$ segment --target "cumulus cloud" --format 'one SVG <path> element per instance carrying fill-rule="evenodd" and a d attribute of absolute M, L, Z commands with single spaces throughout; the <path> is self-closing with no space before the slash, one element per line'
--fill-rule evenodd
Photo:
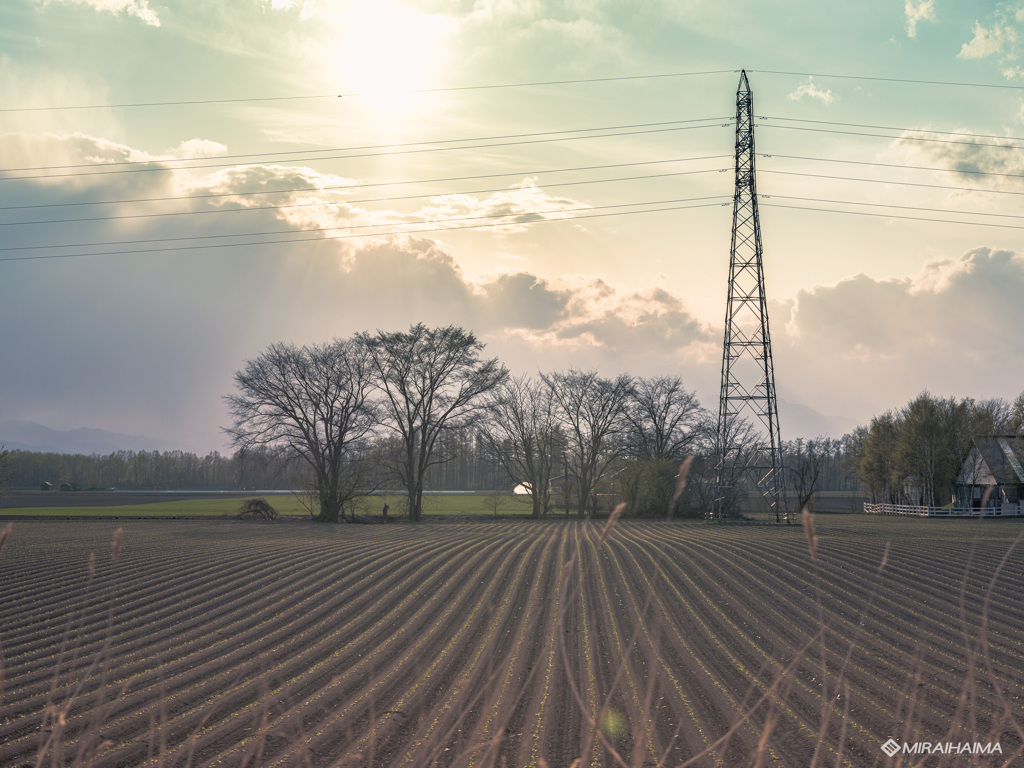
<path fill-rule="evenodd" d="M 227 146 L 218 142 L 196 137 L 182 142 L 176 147 L 167 150 L 166 157 L 193 159 L 219 156 L 227 153 Z"/>
<path fill-rule="evenodd" d="M 931 261 L 917 275 L 883 279 L 858 274 L 833 285 L 801 291 L 780 316 L 776 341 L 776 371 L 797 376 L 805 392 L 832 393 L 830 400 L 868 409 L 857 420 L 895 406 L 924 389 L 962 396 L 989 397 L 1014 397 L 1024 379 L 1024 354 L 1016 330 L 1024 326 L 1024 255 L 1004 250 L 978 246 L 957 257 Z"/>
<path fill-rule="evenodd" d="M 428 234 L 331 240 L 324 236 L 354 232 L 368 223 L 407 221 L 415 225 L 438 215 L 508 215 L 526 227 L 533 212 L 583 203 L 551 196 L 531 182 L 484 196 L 432 200 L 412 211 L 377 210 L 356 202 L 375 192 L 358 191 L 357 181 L 298 167 L 260 165 L 231 167 L 209 172 L 179 170 L 38 180 L 0 187 L 0 206 L 26 200 L 51 203 L 184 196 L 175 200 L 111 204 L 95 209 L 97 220 L 66 227 L 21 227 L 5 241 L 5 248 L 69 242 L 75 247 L 3 253 L 9 255 L 125 253 L 9 263 L 0 290 L 0 324 L 24 330 L 0 337 L 0 357 L 32 363 L 2 367 L 0 418 L 28 418 L 64 428 L 90 426 L 165 437 L 198 448 L 222 447 L 219 425 L 226 423 L 221 397 L 231 390 L 231 375 L 244 361 L 274 341 L 312 342 L 367 329 L 455 323 L 472 329 L 510 366 L 522 371 L 578 366 L 651 373 L 675 370 L 682 360 L 702 360 L 717 336 L 694 318 L 679 299 L 663 289 L 626 292 L 590 277 L 516 270 L 469 278 L 450 247 Z M 132 147 L 80 134 L 0 137 L 0 152 L 48 164 L 138 160 L 163 169 L 165 162 Z M 166 154 L 221 153 L 222 146 L 199 139 L 184 142 Z M 272 244 L 260 245 L 259 232 L 275 232 Z M 329 232 L 308 232 L 317 226 L 333 227 Z"/>
<path fill-rule="evenodd" d="M 1019 141 L 1011 138 L 979 137 L 970 131 L 960 129 L 950 134 L 931 134 L 926 131 L 906 131 L 890 148 L 889 158 L 911 165 L 942 168 L 959 174 L 961 180 L 977 187 L 997 190 L 1018 188 L 1016 177 L 1024 173 L 1024 160 L 1021 156 Z M 949 176 L 945 173 L 942 177 L 944 183 L 949 183 Z M 919 139 L 934 139 L 937 141 L 923 141 Z"/>
<path fill-rule="evenodd" d="M 45 7 L 55 3 L 70 5 L 80 5 L 90 7 L 99 12 L 107 12 L 117 15 L 123 13 L 137 18 L 149 26 L 160 27 L 160 21 L 156 13 L 150 8 L 148 0 L 40 0 Z"/>
<path fill-rule="evenodd" d="M 421 213 L 424 220 L 475 218 L 482 224 L 488 219 L 503 224 L 504 231 L 520 231 L 531 223 L 548 219 L 571 218 L 574 212 L 591 207 L 586 203 L 564 196 L 552 196 L 537 186 L 535 180 L 528 179 L 505 190 L 499 191 L 482 198 L 472 195 L 450 195 L 431 198 L 430 202 L 422 208 Z"/>
<path fill-rule="evenodd" d="M 1012 46 L 1016 41 L 1016 32 L 1012 27 L 996 23 L 987 29 L 976 21 L 974 27 L 972 40 L 962 45 L 958 58 L 968 60 L 985 58 L 1003 52 L 1008 46 Z"/>
<path fill-rule="evenodd" d="M 787 98 L 796 101 L 802 100 L 806 96 L 810 98 L 819 100 L 826 105 L 830 105 L 838 101 L 839 97 L 833 93 L 830 89 L 822 89 L 813 83 L 813 77 L 809 77 L 807 82 L 802 84 L 793 92 L 788 94 Z"/>
<path fill-rule="evenodd" d="M 910 38 L 915 38 L 917 33 L 917 26 L 920 21 L 936 21 L 934 6 L 934 0 L 920 0 L 916 2 L 913 0 L 905 0 L 904 10 L 906 22 L 907 36 Z"/>

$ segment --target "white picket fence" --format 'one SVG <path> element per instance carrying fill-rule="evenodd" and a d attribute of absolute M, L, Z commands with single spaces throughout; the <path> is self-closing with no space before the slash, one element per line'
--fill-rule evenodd
<path fill-rule="evenodd" d="M 864 511 L 869 514 L 890 515 L 900 515 L 930 517 L 1024 517 L 1024 505 L 1019 503 L 981 509 L 966 507 L 932 507 L 913 505 L 900 505 L 884 503 L 864 503 Z"/>

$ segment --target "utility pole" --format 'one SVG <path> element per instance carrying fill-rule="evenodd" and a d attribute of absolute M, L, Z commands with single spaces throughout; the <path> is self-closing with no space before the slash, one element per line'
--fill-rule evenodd
<path fill-rule="evenodd" d="M 762 261 L 762 244 L 756 189 L 752 95 L 746 73 L 742 70 L 736 98 L 735 186 L 727 305 L 726 309 L 720 399 L 716 438 L 716 493 L 713 507 L 706 515 L 707 519 L 722 520 L 735 514 L 737 502 L 745 496 L 748 482 L 759 491 L 777 521 L 791 521 L 786 504 L 776 393 Z"/>

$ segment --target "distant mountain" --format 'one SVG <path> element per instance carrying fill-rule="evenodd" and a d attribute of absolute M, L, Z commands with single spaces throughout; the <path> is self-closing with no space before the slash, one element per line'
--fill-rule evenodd
<path fill-rule="evenodd" d="M 145 450 L 169 451 L 182 448 L 166 441 L 142 436 L 122 434 L 98 429 L 82 428 L 64 431 L 52 429 L 36 422 L 15 420 L 0 424 L 0 443 L 9 450 L 20 450 L 69 454 L 104 455 L 120 450 L 140 451 Z"/>
<path fill-rule="evenodd" d="M 839 438 L 852 431 L 858 425 L 853 420 L 845 417 L 825 415 L 805 405 L 786 401 L 779 397 L 778 402 L 781 436 L 784 441 L 794 440 L 799 437 L 810 439 L 820 436 Z"/>

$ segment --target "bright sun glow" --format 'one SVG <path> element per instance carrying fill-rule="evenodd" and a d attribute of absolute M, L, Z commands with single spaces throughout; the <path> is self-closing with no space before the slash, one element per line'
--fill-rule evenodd
<path fill-rule="evenodd" d="M 415 91 L 432 87 L 439 66 L 444 31 L 438 18 L 421 14 L 393 0 L 356 0 L 347 5 L 340 20 L 342 32 L 334 60 L 345 92 L 360 94 L 359 99 L 379 109 L 391 112 L 409 112 L 421 98 Z"/>

